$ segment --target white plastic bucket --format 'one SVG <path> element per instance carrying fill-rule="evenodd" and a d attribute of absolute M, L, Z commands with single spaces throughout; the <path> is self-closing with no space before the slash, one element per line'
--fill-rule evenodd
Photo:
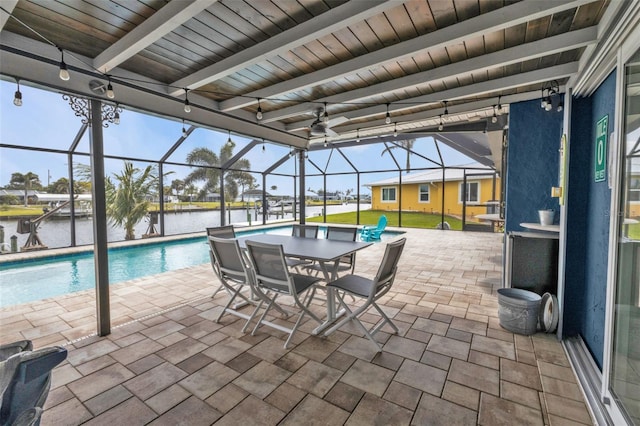
<path fill-rule="evenodd" d="M 542 225 L 553 225 L 554 220 L 555 212 L 554 210 L 538 210 L 540 223 Z"/>
<path fill-rule="evenodd" d="M 514 288 L 497 289 L 498 294 L 499 312 L 499 322 L 502 327 L 510 331 L 518 334 L 529 335 L 536 333 L 537 330 L 541 296 L 533 292 L 526 290 Z"/>

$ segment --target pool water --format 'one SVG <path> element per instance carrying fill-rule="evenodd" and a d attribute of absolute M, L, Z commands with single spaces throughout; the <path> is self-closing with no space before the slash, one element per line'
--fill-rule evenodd
<path fill-rule="evenodd" d="M 0 307 L 5 307 L 94 288 L 95 284 L 95 274 L 93 253 L 87 253 L 59 256 L 34 260 L 8 263 L 0 265 Z M 109 282 L 112 284 L 210 262 L 207 241 L 205 237 L 186 239 L 109 249 Z M 282 226 L 256 230 L 236 232 L 239 236 L 252 234 L 271 233 L 286 235 L 291 235 L 291 226 Z M 383 240 L 399 234 L 394 232 L 385 232 Z M 325 228 L 320 226 L 319 238 L 324 238 Z"/>

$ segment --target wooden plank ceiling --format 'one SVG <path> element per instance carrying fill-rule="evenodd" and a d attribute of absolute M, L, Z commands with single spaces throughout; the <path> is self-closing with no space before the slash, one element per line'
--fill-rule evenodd
<path fill-rule="evenodd" d="M 297 146 L 361 137 L 435 130 L 441 122 L 450 127 L 470 124 L 502 129 L 510 102 L 539 98 L 543 87 L 563 87 L 567 80 L 579 72 L 581 55 L 597 42 L 597 26 L 610 3 L 606 0 L 405 0 L 180 0 L 3 0 L 1 49 L 14 59 L 23 58 L 56 67 L 62 48 L 73 79 L 79 74 L 86 78 L 110 79 L 122 105 L 162 114 L 175 111 L 174 117 Z M 36 84 L 49 84 L 36 74 L 30 75 L 26 65 L 19 71 L 3 62 L 0 67 L 4 79 L 21 78 Z M 162 105 L 169 102 L 180 107 L 187 91 L 192 109 L 203 111 L 189 115 Z M 310 130 L 318 112 L 323 116 L 326 105 L 330 127 L 318 123 Z M 57 81 L 56 90 L 84 91 Z M 146 96 L 126 95 L 143 89 Z M 502 117 L 494 124 L 491 119 L 494 113 Z M 263 120 L 255 118 L 259 106 Z M 390 124 L 384 118 L 389 110 Z"/>

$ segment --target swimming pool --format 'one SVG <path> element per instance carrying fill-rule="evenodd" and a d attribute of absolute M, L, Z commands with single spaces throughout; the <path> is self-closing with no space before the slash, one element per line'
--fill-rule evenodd
<path fill-rule="evenodd" d="M 42 258 L 36 260 L 9 262 L 0 265 L 1 274 L 0 287 L 0 307 L 10 306 L 62 295 L 96 287 L 93 252 L 84 253 Z M 209 262 L 207 241 L 205 237 L 183 239 L 109 249 L 109 280 L 112 284 Z M 236 232 L 239 236 L 253 234 L 272 233 L 286 235 L 291 235 L 291 225 Z M 397 236 L 399 232 L 385 231 L 383 240 Z M 319 237 L 323 238 L 326 227 L 320 226 Z"/>

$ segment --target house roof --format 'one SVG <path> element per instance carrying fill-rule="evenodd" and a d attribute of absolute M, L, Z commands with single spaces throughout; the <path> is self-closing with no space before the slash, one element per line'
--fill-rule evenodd
<path fill-rule="evenodd" d="M 247 196 L 248 195 L 258 195 L 262 196 L 263 192 L 263 190 L 259 189 L 252 189 L 243 192 L 243 195 Z M 271 194 L 270 193 L 265 191 L 266 196 L 271 196 Z"/>
<path fill-rule="evenodd" d="M 470 164 L 462 165 L 444 169 L 444 181 L 462 181 L 466 172 L 467 179 L 477 180 L 482 179 L 493 179 L 494 169 L 483 165 L 479 163 L 472 163 Z M 409 184 L 432 183 L 442 182 L 443 178 L 443 169 L 439 168 L 431 170 L 411 173 L 402 176 L 402 185 Z M 386 179 L 364 184 L 364 186 L 368 187 L 392 185 L 396 185 L 400 182 L 398 177 Z"/>
<path fill-rule="evenodd" d="M 374 139 L 397 131 L 401 134 L 435 134 L 503 130 L 510 103 L 540 98 L 542 88 L 554 88 L 554 102 L 558 103 L 569 79 L 581 81 L 572 91 L 580 96 L 592 90 L 600 76 L 595 70 L 599 63 L 607 63 L 616 52 L 608 51 L 607 38 L 624 36 L 612 29 L 638 18 L 639 2 L 601 0 L 447 1 L 440 0 L 296 1 L 259 0 L 141 1 L 103 0 L 45 1 L 15 0 L 2 3 L 1 18 L 0 74 L 3 79 L 74 94 L 119 104 L 127 109 L 137 109 L 207 127 L 302 148 L 321 145 L 326 137 L 332 142 Z M 62 54 L 71 76 L 67 82 L 57 78 Z M 107 83 L 111 84 L 116 98 L 107 98 Z M 327 110 L 330 126 L 317 118 Z M 188 97 L 192 111 L 186 114 L 183 107 Z M 437 130 L 442 120 L 445 129 Z"/>

